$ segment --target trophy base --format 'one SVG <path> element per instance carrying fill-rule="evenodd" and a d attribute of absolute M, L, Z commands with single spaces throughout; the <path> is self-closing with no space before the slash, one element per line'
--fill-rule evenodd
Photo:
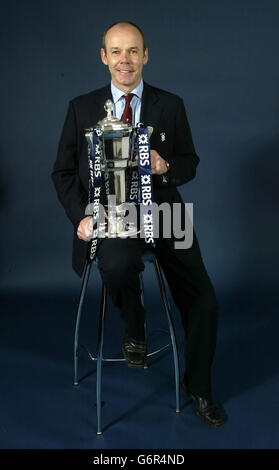
<path fill-rule="evenodd" d="M 119 237 L 120 238 L 135 237 L 142 231 L 137 229 L 138 228 L 133 225 L 129 224 L 124 225 L 122 221 L 122 220 L 117 221 L 113 220 L 113 222 L 109 221 L 107 226 L 105 226 L 99 227 L 98 234 L 99 237 L 103 238 L 107 237 L 108 238 L 115 238 Z"/>

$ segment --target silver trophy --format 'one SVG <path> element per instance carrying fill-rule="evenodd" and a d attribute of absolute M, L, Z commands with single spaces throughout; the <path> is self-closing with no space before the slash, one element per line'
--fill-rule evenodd
<path fill-rule="evenodd" d="M 128 202 L 131 203 L 131 195 L 137 201 L 138 181 L 138 163 L 135 157 L 136 153 L 136 142 L 137 128 L 128 123 L 124 123 L 112 115 L 114 107 L 112 100 L 107 100 L 104 105 L 107 115 L 103 120 L 99 121 L 95 129 L 86 129 L 86 137 L 89 145 L 92 145 L 93 137 L 93 132 L 98 132 L 101 150 L 102 193 L 104 201 L 104 208 L 106 213 L 107 223 L 99 225 L 99 236 L 122 237 L 134 236 L 141 231 L 137 229 L 137 221 L 127 218 Z M 148 132 L 149 138 L 153 130 L 153 127 L 148 127 Z M 133 188 L 130 187 L 133 182 Z"/>

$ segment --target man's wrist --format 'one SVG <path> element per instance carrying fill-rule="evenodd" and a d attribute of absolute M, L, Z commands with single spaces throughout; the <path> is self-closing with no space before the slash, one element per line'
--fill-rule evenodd
<path fill-rule="evenodd" d="M 168 173 L 170 169 L 170 165 L 168 161 L 165 160 L 165 165 L 167 169 L 166 173 Z"/>

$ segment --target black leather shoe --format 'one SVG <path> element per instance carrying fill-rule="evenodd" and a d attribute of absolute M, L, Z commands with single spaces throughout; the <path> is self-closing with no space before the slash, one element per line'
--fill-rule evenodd
<path fill-rule="evenodd" d="M 143 368 L 145 364 L 147 351 L 146 344 L 144 341 L 137 341 L 125 334 L 122 344 L 122 352 L 128 366 L 132 368 Z"/>
<path fill-rule="evenodd" d="M 212 426 L 217 427 L 225 423 L 225 421 L 222 416 L 221 411 L 219 405 L 210 398 L 202 397 L 195 394 L 190 393 L 187 388 L 186 384 L 183 382 L 181 383 L 183 391 L 188 395 L 192 397 L 196 408 L 196 413 L 203 421 Z"/>

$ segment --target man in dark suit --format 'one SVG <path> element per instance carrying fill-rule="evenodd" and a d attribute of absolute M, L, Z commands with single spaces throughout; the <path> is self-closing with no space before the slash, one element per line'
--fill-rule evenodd
<path fill-rule="evenodd" d="M 85 217 L 85 211 L 88 201 L 88 162 L 85 129 L 93 126 L 104 117 L 104 103 L 108 98 L 114 102 L 116 116 L 134 124 L 141 122 L 154 128 L 151 138 L 151 163 L 155 202 L 159 204 L 167 202 L 173 207 L 173 203 L 180 203 L 184 211 L 184 205 L 176 187 L 194 178 L 199 159 L 195 151 L 182 98 L 149 85 L 142 80 L 142 67 L 148 60 L 148 52 L 142 31 L 134 23 L 120 22 L 109 27 L 104 34 L 101 56 L 103 63 L 108 66 L 111 76 L 111 85 L 76 98 L 70 102 L 52 175 L 58 196 L 74 226 L 73 257 L 73 267 L 80 277 L 88 254 L 90 237 L 89 228 L 90 216 Z M 159 237 L 156 241 L 156 253 L 164 272 L 175 302 L 180 311 L 185 334 L 185 372 L 182 386 L 185 392 L 193 398 L 198 416 L 212 426 L 220 426 L 224 422 L 218 404 L 213 401 L 211 390 L 211 367 L 215 350 L 218 319 L 218 305 L 213 287 L 204 266 L 195 232 L 192 246 L 187 249 L 175 249 L 175 237 L 164 238 L 160 229 Z M 144 333 L 144 309 L 141 303 L 139 274 L 144 268 L 142 257 L 145 247 L 143 238 L 107 238 L 99 239 L 97 251 L 98 267 L 115 306 L 119 307 L 126 326 L 126 332 L 123 341 L 123 351 L 127 364 L 131 367 L 143 367 L 146 356 L 146 347 Z"/>

